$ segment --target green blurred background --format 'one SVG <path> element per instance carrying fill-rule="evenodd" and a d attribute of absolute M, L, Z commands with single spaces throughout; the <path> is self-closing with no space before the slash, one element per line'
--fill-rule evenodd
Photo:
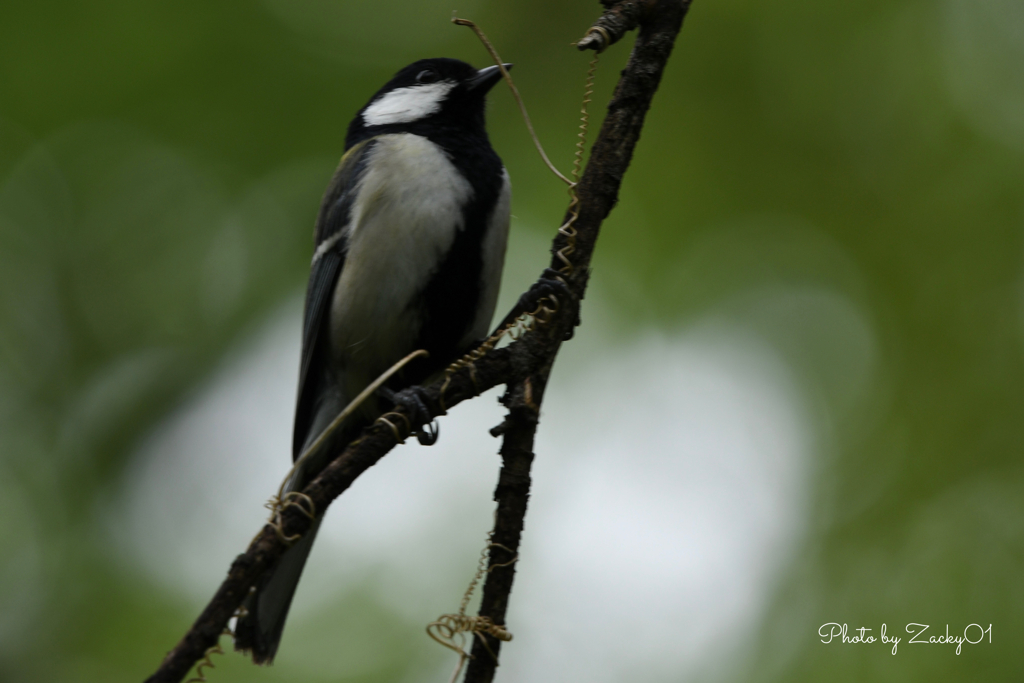
<path fill-rule="evenodd" d="M 742 636 L 720 638 L 722 653 L 635 677 L 640 680 L 834 681 L 1021 681 L 1024 600 L 1024 5 L 1017 0 L 695 1 L 658 93 L 617 207 L 601 234 L 594 277 L 606 341 L 675 332 L 711 314 L 740 322 L 780 357 L 796 381 L 811 426 L 799 531 Z M 488 63 L 473 34 L 448 24 L 453 6 L 432 1 L 263 0 L 259 2 L 38 1 L 0 4 L 0 678 L 4 681 L 134 681 L 147 676 L 194 618 L 198 604 L 156 580 L 116 549 L 109 519 L 141 443 L 282 306 L 295 301 L 306 281 L 314 213 L 353 114 L 396 69 L 418 58 L 441 55 Z M 456 8 L 481 24 L 509 62 L 550 155 L 568 168 L 587 58 L 568 47 L 599 13 L 598 3 L 469 1 Z M 415 681 L 451 661 L 422 635 L 422 625 L 355 589 L 338 602 L 337 611 L 371 625 L 389 656 L 359 671 L 296 668 L 286 661 L 259 671 L 234 654 L 219 658 L 212 681 Z M 514 178 L 516 233 L 542 246 L 515 268 L 519 287 L 544 266 L 543 248 L 566 204 L 564 189 L 540 166 L 508 94 L 496 88 L 489 114 L 490 136 Z M 900 632 L 909 621 L 958 632 L 969 623 L 992 624 L 992 641 L 956 654 L 948 646 L 839 646 L 819 643 L 818 626 L 833 621 Z M 605 101 L 629 50 L 624 42 L 602 57 L 596 106 Z M 658 626 L 669 633 L 689 616 Z"/>

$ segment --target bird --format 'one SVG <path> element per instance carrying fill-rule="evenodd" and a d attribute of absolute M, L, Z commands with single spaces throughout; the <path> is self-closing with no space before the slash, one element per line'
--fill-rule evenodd
<path fill-rule="evenodd" d="M 292 443 L 293 460 L 312 449 L 292 470 L 283 492 L 301 491 L 361 430 L 396 403 L 430 421 L 417 391 L 404 389 L 430 379 L 487 336 L 496 305 L 510 224 L 511 187 L 508 173 L 490 143 L 485 126 L 485 96 L 503 76 L 499 65 L 478 69 L 457 59 L 435 58 L 416 61 L 397 72 L 357 113 L 347 128 L 343 156 L 323 196 L 314 228 L 314 247 L 304 309 L 299 377 Z M 294 543 L 248 594 L 235 627 L 235 649 L 250 653 L 255 663 L 271 663 L 277 653 L 288 611 L 322 518 L 318 515 L 307 533 Z M 318 437 L 351 400 L 395 363 L 417 349 L 427 350 L 429 357 L 415 359 L 318 444 Z M 419 430 L 420 441 L 430 445 L 436 438 L 436 431 Z"/>

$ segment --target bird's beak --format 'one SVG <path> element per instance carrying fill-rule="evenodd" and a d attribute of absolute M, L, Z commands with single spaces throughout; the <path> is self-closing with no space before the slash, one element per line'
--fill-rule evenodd
<path fill-rule="evenodd" d="M 467 84 L 469 90 L 474 91 L 479 90 L 481 94 L 485 93 L 502 78 L 501 69 L 496 65 L 478 70 L 476 75 L 469 80 Z M 503 65 L 506 70 L 510 70 L 513 66 L 510 62 Z"/>

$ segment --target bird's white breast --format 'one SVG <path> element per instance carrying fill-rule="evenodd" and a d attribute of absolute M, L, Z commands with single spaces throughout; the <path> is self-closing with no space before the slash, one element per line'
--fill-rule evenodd
<path fill-rule="evenodd" d="M 367 383 L 409 351 L 422 322 L 409 306 L 449 250 L 463 221 L 462 207 L 471 199 L 474 190 L 437 145 L 422 137 L 410 134 L 391 134 L 376 138 L 352 208 L 346 259 L 334 293 L 331 316 L 331 338 L 333 355 L 347 365 L 346 376 L 357 367 L 364 368 L 369 378 L 351 378 L 355 383 Z"/>

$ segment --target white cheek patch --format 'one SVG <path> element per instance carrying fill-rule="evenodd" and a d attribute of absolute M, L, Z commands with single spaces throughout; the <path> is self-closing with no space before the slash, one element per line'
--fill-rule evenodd
<path fill-rule="evenodd" d="M 456 84 L 449 80 L 397 89 L 389 92 L 372 103 L 365 109 L 362 115 L 365 125 L 370 126 L 412 122 L 427 117 L 440 111 L 443 101 Z"/>

